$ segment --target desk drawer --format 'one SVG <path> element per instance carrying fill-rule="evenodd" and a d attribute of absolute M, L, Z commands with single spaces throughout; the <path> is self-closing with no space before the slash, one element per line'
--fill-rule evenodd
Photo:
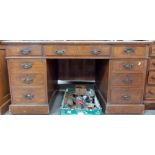
<path fill-rule="evenodd" d="M 152 46 L 151 55 L 154 56 L 155 56 L 155 45 Z"/>
<path fill-rule="evenodd" d="M 44 55 L 48 56 L 59 57 L 71 56 L 75 56 L 77 51 L 77 47 L 73 45 L 46 45 L 43 47 Z"/>
<path fill-rule="evenodd" d="M 142 87 L 142 85 L 144 82 L 144 75 L 140 73 L 131 73 L 127 74 L 129 73 L 123 74 L 124 73 L 118 74 L 120 73 L 114 73 L 116 74 L 112 74 L 111 77 L 111 85 L 114 86 L 121 86 L 136 87 Z"/>
<path fill-rule="evenodd" d="M 102 45 L 80 45 L 82 46 L 78 46 L 78 50 L 77 55 L 80 56 L 96 57 L 100 57 L 104 56 L 102 57 L 110 56 L 111 48 L 110 46 Z"/>
<path fill-rule="evenodd" d="M 146 86 L 145 95 L 145 99 L 155 99 L 155 87 L 153 86 Z"/>
<path fill-rule="evenodd" d="M 44 75 L 45 74 L 35 73 L 26 74 L 24 73 L 16 73 L 18 74 L 13 73 L 10 77 L 11 83 L 13 86 L 19 86 L 24 87 L 22 86 L 26 87 L 39 86 L 44 86 L 44 80 L 45 82 Z"/>
<path fill-rule="evenodd" d="M 112 55 L 113 57 L 122 58 L 144 58 L 148 56 L 149 48 L 146 46 L 114 46 L 112 51 Z"/>
<path fill-rule="evenodd" d="M 12 102 L 18 104 L 29 104 L 34 103 L 38 104 L 40 103 L 44 103 L 48 102 L 46 100 L 46 93 L 44 88 L 42 87 L 25 88 L 23 89 L 19 87 L 16 87 L 12 89 Z"/>
<path fill-rule="evenodd" d="M 150 67 L 149 65 L 150 70 L 155 70 L 155 59 L 150 59 L 150 65 L 149 63 Z"/>
<path fill-rule="evenodd" d="M 46 64 L 46 60 L 38 59 L 9 59 L 8 62 L 9 71 L 12 73 L 43 73 L 44 71 L 44 65 Z"/>
<path fill-rule="evenodd" d="M 150 71 L 149 73 L 148 80 L 148 84 L 155 84 L 155 71 Z"/>
<path fill-rule="evenodd" d="M 8 45 L 7 48 L 7 56 L 41 56 L 42 54 L 41 46 L 39 45 Z"/>
<path fill-rule="evenodd" d="M 111 98 L 110 96 L 111 100 L 110 103 L 113 104 L 137 104 L 141 103 L 142 99 L 142 95 L 143 93 L 142 89 L 132 88 L 114 88 L 114 86 L 111 90 Z"/>
<path fill-rule="evenodd" d="M 116 73 L 114 72 L 120 73 L 122 73 L 129 72 L 127 73 L 132 72 L 137 72 L 137 73 L 141 72 L 145 72 L 146 64 L 146 60 L 112 60 L 110 61 L 111 67 L 111 69 L 112 73 Z"/>

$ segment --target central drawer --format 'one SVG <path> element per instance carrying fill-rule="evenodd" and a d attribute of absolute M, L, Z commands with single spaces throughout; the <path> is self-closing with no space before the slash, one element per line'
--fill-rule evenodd
<path fill-rule="evenodd" d="M 77 52 L 77 47 L 74 45 L 65 45 L 59 44 L 61 45 L 47 45 L 43 46 L 44 55 L 47 56 L 60 57 L 71 56 L 75 56 Z"/>
<path fill-rule="evenodd" d="M 12 89 L 12 102 L 16 104 L 26 104 L 35 103 L 35 104 L 40 103 L 44 103 L 48 102 L 46 100 L 46 93 L 44 88 L 42 87 L 34 88 L 36 87 L 32 88 L 25 88 L 23 89 L 19 87 L 16 87 Z"/>
<path fill-rule="evenodd" d="M 142 83 L 144 83 L 144 78 L 143 74 L 139 73 L 128 73 L 130 74 L 126 73 L 127 74 L 119 73 L 113 73 L 111 76 L 111 85 L 114 86 L 123 86 L 134 87 L 138 86 L 136 87 L 142 87 Z"/>
<path fill-rule="evenodd" d="M 114 86 L 111 90 L 110 96 L 111 100 L 110 103 L 113 104 L 139 104 L 142 102 L 143 94 L 142 96 L 143 92 L 142 89 L 132 88 L 114 88 Z"/>
<path fill-rule="evenodd" d="M 80 46 L 79 44 L 78 49 L 77 55 L 80 56 L 84 56 L 95 57 L 99 57 L 106 56 L 104 57 L 110 56 L 111 48 L 110 46 L 106 45 L 82 45 Z"/>
<path fill-rule="evenodd" d="M 117 72 L 115 73 L 123 73 L 138 72 L 136 73 L 142 72 L 140 73 L 145 72 L 146 64 L 147 66 L 146 60 L 114 60 L 112 61 L 111 62 L 111 72 L 113 73 Z"/>

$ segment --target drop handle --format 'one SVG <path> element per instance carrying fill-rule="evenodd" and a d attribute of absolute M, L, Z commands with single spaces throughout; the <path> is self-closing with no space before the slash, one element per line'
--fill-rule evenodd
<path fill-rule="evenodd" d="M 33 79 L 29 77 L 26 77 L 22 78 L 22 81 L 26 84 L 32 84 L 33 80 Z"/>
<path fill-rule="evenodd" d="M 24 69 L 28 69 L 32 68 L 32 64 L 26 63 L 22 64 L 21 63 L 21 67 Z"/>
<path fill-rule="evenodd" d="M 19 52 L 23 55 L 27 55 L 31 54 L 32 51 L 29 49 L 23 49 Z"/>
<path fill-rule="evenodd" d="M 123 66 L 125 69 L 129 69 L 129 70 L 133 68 L 134 66 L 134 64 L 126 63 L 128 64 L 123 64 Z"/>
<path fill-rule="evenodd" d="M 155 93 L 150 90 L 149 89 L 148 94 L 153 95 L 155 95 Z"/>
<path fill-rule="evenodd" d="M 121 97 L 123 98 L 121 99 L 128 101 L 132 98 L 131 97 L 127 95 L 125 95 Z"/>
<path fill-rule="evenodd" d="M 124 49 L 124 52 L 127 54 L 131 54 L 135 52 L 135 49 L 131 47 L 128 47 Z"/>
<path fill-rule="evenodd" d="M 128 84 L 133 82 L 133 79 L 129 77 L 127 77 L 123 79 L 123 82 Z"/>
<path fill-rule="evenodd" d="M 56 50 L 55 53 L 59 55 L 63 55 L 65 52 L 65 50 L 63 49 L 58 49 L 60 50 Z"/>
<path fill-rule="evenodd" d="M 94 55 L 98 55 L 102 52 L 101 51 L 97 49 L 93 49 L 93 50 L 89 52 Z"/>
<path fill-rule="evenodd" d="M 155 80 L 155 76 L 151 76 L 151 79 Z"/>
<path fill-rule="evenodd" d="M 23 96 L 27 99 L 32 100 L 34 97 L 34 95 L 30 93 L 26 94 Z"/>

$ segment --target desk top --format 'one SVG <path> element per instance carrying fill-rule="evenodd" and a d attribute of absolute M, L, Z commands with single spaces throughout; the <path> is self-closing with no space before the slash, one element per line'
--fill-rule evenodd
<path fill-rule="evenodd" d="M 16 44 L 20 43 L 24 44 L 22 43 L 26 44 L 28 43 L 33 44 L 31 43 L 35 44 L 33 43 L 40 44 L 93 44 L 91 43 L 96 44 L 147 44 L 154 43 L 155 41 L 151 40 L 3 40 L 1 41 L 0 42 L 2 44 Z"/>

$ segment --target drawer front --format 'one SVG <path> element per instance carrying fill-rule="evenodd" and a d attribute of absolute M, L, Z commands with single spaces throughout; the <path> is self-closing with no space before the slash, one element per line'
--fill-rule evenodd
<path fill-rule="evenodd" d="M 153 86 L 146 86 L 145 95 L 145 99 L 155 99 L 155 87 Z"/>
<path fill-rule="evenodd" d="M 152 46 L 151 55 L 154 56 L 155 56 L 155 45 Z"/>
<path fill-rule="evenodd" d="M 36 104 L 40 103 L 44 103 L 48 102 L 46 100 L 46 93 L 44 87 L 40 87 L 26 88 L 23 89 L 19 87 L 14 87 L 16 88 L 12 88 L 12 102 L 18 104 L 27 104 L 36 103 Z"/>
<path fill-rule="evenodd" d="M 13 86 L 23 86 L 21 87 L 25 86 L 23 87 L 38 86 L 44 86 L 44 80 L 45 82 L 44 75 L 45 74 L 35 73 L 26 74 L 24 73 L 25 74 L 19 73 L 15 74 L 14 72 L 10 77 L 11 83 Z"/>
<path fill-rule="evenodd" d="M 117 73 L 121 73 L 122 71 L 122 73 L 129 72 L 127 73 L 132 72 L 137 72 L 137 73 L 141 72 L 145 72 L 146 66 L 146 60 L 134 60 L 136 61 L 132 60 L 111 60 L 110 63 L 111 65 L 111 69 L 112 73 L 117 72 Z"/>
<path fill-rule="evenodd" d="M 148 80 L 148 84 L 155 84 L 155 71 L 150 71 L 149 73 Z"/>
<path fill-rule="evenodd" d="M 113 104 L 137 104 L 141 103 L 142 99 L 142 95 L 143 93 L 141 89 L 133 88 L 112 88 L 111 91 L 111 99 L 110 103 Z"/>
<path fill-rule="evenodd" d="M 150 70 L 155 70 L 155 59 L 150 59 Z"/>
<path fill-rule="evenodd" d="M 8 45 L 7 48 L 7 56 L 41 56 L 42 54 L 42 52 L 41 45 Z"/>
<path fill-rule="evenodd" d="M 112 55 L 113 57 L 122 58 L 144 58 L 148 56 L 149 48 L 146 46 L 114 46 L 112 51 Z"/>
<path fill-rule="evenodd" d="M 144 75 L 140 73 L 136 74 L 138 73 L 131 73 L 129 74 L 125 73 L 127 74 L 120 73 L 122 74 L 116 73 L 114 74 L 112 74 L 111 77 L 111 85 L 114 86 L 121 86 L 136 87 L 134 86 L 142 87 L 142 85 L 144 82 Z"/>
<path fill-rule="evenodd" d="M 80 45 L 82 46 L 78 46 L 78 50 L 77 55 L 80 56 L 98 57 L 102 56 L 105 57 L 103 56 L 107 57 L 105 56 L 110 56 L 111 48 L 110 46 L 98 45 Z"/>
<path fill-rule="evenodd" d="M 9 71 L 12 73 L 43 73 L 44 71 L 44 66 L 46 62 L 46 60 L 36 59 L 9 59 L 8 62 Z"/>
<path fill-rule="evenodd" d="M 59 57 L 71 56 L 75 56 L 77 51 L 77 47 L 73 45 L 46 45 L 43 47 L 44 55 L 48 56 Z"/>

